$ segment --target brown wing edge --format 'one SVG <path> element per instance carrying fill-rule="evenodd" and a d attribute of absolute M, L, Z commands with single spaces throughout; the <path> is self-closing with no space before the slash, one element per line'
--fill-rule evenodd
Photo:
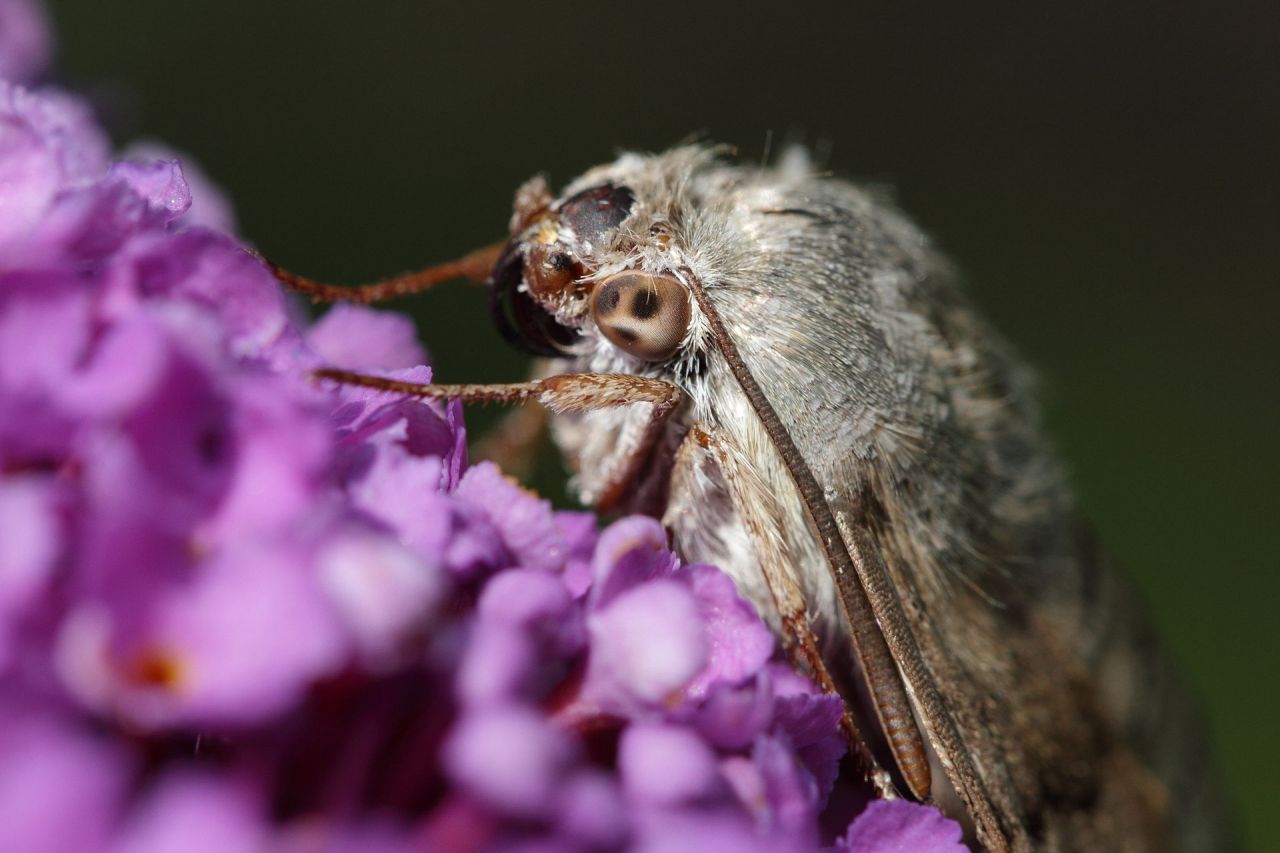
<path fill-rule="evenodd" d="M 1213 752 L 1201 701 L 1156 633 L 1145 604 L 1130 581 L 1108 563 L 1090 524 L 1076 519 L 1074 532 L 1084 585 L 1091 591 L 1092 646 L 1083 651 L 1116 731 L 1116 739 L 1128 745 L 1143 774 L 1156 780 L 1165 798 L 1165 819 L 1176 849 L 1209 853 L 1237 850 L 1236 823 Z"/>
<path fill-rule="evenodd" d="M 1000 818 L 1000 834 L 992 836 L 979 824 L 979 841 L 990 850 L 1226 851 L 1236 849 L 1230 822 L 1197 704 L 1159 642 L 1129 584 L 1106 566 L 1090 534 L 1077 525 L 1073 565 L 1061 567 L 1061 585 L 1050 585 L 1046 599 L 1005 607 L 958 585 L 944 601 L 916 580 L 916 572 L 878 509 L 861 500 L 837 498 L 830 503 L 851 553 L 871 555 L 863 582 L 874 605 L 889 601 L 886 624 L 903 628 L 917 641 L 924 672 L 903 671 L 917 696 L 923 674 L 925 691 L 934 689 L 974 760 L 973 769 Z M 933 742 L 944 751 L 928 703 L 920 703 Z M 967 780 L 947 768 L 963 797 Z"/>

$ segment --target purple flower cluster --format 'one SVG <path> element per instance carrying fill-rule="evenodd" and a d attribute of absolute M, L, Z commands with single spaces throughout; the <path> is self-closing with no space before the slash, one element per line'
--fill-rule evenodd
<path fill-rule="evenodd" d="M 848 829 L 819 830 L 844 753 L 839 703 L 778 662 L 772 635 L 717 568 L 680 565 L 656 521 L 633 516 L 598 532 L 591 514 L 557 512 L 486 463 L 468 467 L 460 408 L 313 382 L 309 371 L 324 364 L 427 382 L 432 374 L 409 321 L 393 314 L 339 306 L 307 329 L 262 263 L 228 234 L 227 204 L 171 158 L 110 161 L 108 143 L 80 101 L 0 82 L 0 849 L 29 851 L 366 850 L 813 850 L 825 842 L 847 851 L 959 851 L 960 828 L 931 809 L 902 802 L 874 802 Z"/>

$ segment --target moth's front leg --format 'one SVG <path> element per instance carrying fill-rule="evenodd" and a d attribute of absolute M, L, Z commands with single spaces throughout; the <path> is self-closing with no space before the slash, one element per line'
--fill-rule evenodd
<path fill-rule="evenodd" d="M 609 472 L 595 502 L 595 507 L 603 512 L 615 506 L 635 480 L 671 415 L 685 397 L 678 386 L 665 381 L 626 374 L 561 374 L 519 383 L 445 385 L 415 383 L 335 369 L 321 369 L 314 372 L 315 377 L 426 399 L 459 399 L 465 402 L 515 404 L 533 400 L 553 413 L 581 412 L 648 402 L 653 407 L 640 438 Z"/>
<path fill-rule="evenodd" d="M 741 519 L 776 613 L 784 649 L 796 667 L 809 674 L 826 693 L 841 696 L 824 659 L 809 616 L 804 594 L 789 563 L 785 534 L 778 519 L 767 512 L 766 485 L 760 482 L 738 448 L 729 439 L 708 424 L 693 424 L 677 451 L 671 475 L 670 502 L 664 522 L 669 529 L 678 528 L 680 518 L 712 498 L 706 491 L 716 483 L 716 472 L 726 488 L 735 514 Z M 851 703 L 846 701 L 843 725 L 853 753 L 881 798 L 897 797 L 890 775 L 871 752 L 863 732 L 870 731 Z"/>

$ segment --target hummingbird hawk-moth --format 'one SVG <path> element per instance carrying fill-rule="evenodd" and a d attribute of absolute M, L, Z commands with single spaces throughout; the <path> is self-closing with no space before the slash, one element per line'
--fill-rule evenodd
<path fill-rule="evenodd" d="M 284 282 L 321 300 L 369 301 L 416 292 L 457 276 L 487 282 L 493 318 L 508 340 L 542 359 L 531 381 L 501 385 L 415 385 L 335 370 L 320 371 L 329 378 L 431 397 L 542 403 L 584 502 L 603 508 L 660 516 L 684 559 L 720 565 L 768 621 L 799 668 L 845 699 L 851 746 L 879 793 L 935 802 L 989 850 L 1104 850 L 1215 849 L 1227 843 L 1197 714 L 1123 584 L 1107 569 L 1076 515 L 1062 474 L 1042 435 L 1028 374 L 960 292 L 949 267 L 918 229 L 890 206 L 848 183 L 817 174 L 794 155 L 776 167 L 735 166 L 707 147 L 689 146 L 650 156 L 629 154 L 578 177 L 556 198 L 540 178 L 518 190 L 509 240 L 451 263 L 354 289 L 323 285 L 276 268 Z M 527 446 L 527 424 L 500 435 L 499 447 Z"/>

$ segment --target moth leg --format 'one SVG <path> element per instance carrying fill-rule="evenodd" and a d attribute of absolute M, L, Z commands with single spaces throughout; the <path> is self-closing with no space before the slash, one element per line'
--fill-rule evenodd
<path fill-rule="evenodd" d="M 505 243 L 497 243 L 472 252 L 460 258 L 416 271 L 406 273 L 368 284 L 347 286 L 321 283 L 286 270 L 258 255 L 275 277 L 289 289 L 309 296 L 313 302 L 350 302 L 368 304 L 423 292 L 440 283 L 456 279 L 465 279 L 475 283 L 485 282 L 504 249 Z"/>
<path fill-rule="evenodd" d="M 325 368 L 313 372 L 314 377 L 421 398 L 442 399 L 458 399 L 467 402 L 515 404 L 533 400 L 553 413 L 577 412 L 642 403 L 652 405 L 649 418 L 639 441 L 610 474 L 594 505 L 605 511 L 615 505 L 635 478 L 664 429 L 667 420 L 684 398 L 683 392 L 674 384 L 660 380 L 626 374 L 561 374 L 523 382 L 495 384 L 460 384 L 454 385 L 413 383 L 341 370 Z"/>
<path fill-rule="evenodd" d="M 739 463 L 739 452 L 709 425 L 699 423 L 692 426 L 677 451 L 671 478 L 671 492 L 699 496 L 701 490 L 695 479 L 706 476 L 699 465 L 706 454 L 724 479 L 734 509 L 743 521 L 779 618 L 784 650 L 795 666 L 809 673 L 824 692 L 843 698 L 823 658 L 809 618 L 804 595 L 793 574 L 787 570 L 783 533 L 764 509 L 765 503 L 752 493 L 768 487 L 754 481 L 749 466 Z M 844 701 L 843 727 L 852 752 L 881 798 L 898 797 L 889 774 L 875 757 L 861 733 L 868 730 L 852 702 Z M 683 507 L 673 507 L 669 512 L 684 512 Z"/>

